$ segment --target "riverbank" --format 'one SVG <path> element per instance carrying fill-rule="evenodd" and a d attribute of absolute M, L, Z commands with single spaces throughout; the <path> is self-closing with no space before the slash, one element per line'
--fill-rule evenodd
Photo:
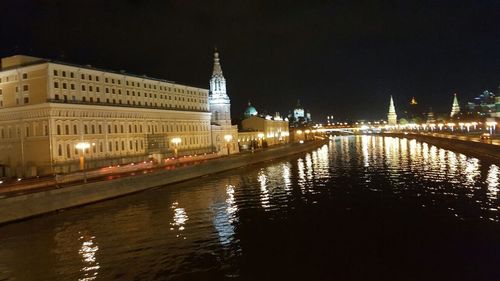
<path fill-rule="evenodd" d="M 491 159 L 489 160 L 494 161 L 500 161 L 500 146 L 492 144 L 487 143 L 456 139 L 442 137 L 438 136 L 430 135 L 415 134 L 411 133 L 406 134 L 404 133 L 381 133 L 382 136 L 405 138 L 412 139 L 434 145 L 441 148 L 461 153 L 475 157 Z"/>
<path fill-rule="evenodd" d="M 180 182 L 212 174 L 289 156 L 309 151 L 325 144 L 327 140 L 319 140 L 300 144 L 296 143 L 267 149 L 259 152 L 233 155 L 204 162 L 196 165 L 180 167 L 170 170 L 161 170 L 146 174 L 116 179 L 108 181 L 101 181 L 67 187 L 0 199 L 0 224 L 11 222 L 63 209 L 84 205 L 133 193 L 156 187 Z"/>

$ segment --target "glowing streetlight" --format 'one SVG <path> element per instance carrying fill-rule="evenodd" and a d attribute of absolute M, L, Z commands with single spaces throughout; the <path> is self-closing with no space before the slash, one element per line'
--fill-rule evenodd
<path fill-rule="evenodd" d="M 463 131 L 465 123 L 461 122 L 459 124 L 461 132 L 462 131 Z"/>
<path fill-rule="evenodd" d="M 467 130 L 467 132 L 469 132 L 471 124 L 472 123 L 465 123 L 465 126 Z"/>
<path fill-rule="evenodd" d="M 447 126 L 452 129 L 451 130 L 453 133 L 454 129 L 454 126 L 457 124 L 453 123 L 447 123 Z"/>
<path fill-rule="evenodd" d="M 438 126 L 440 131 L 442 131 L 442 129 L 444 125 L 443 123 L 440 123 L 436 126 Z"/>
<path fill-rule="evenodd" d="M 493 134 L 493 130 L 494 131 L 497 124 L 497 122 L 493 121 L 489 122 L 486 122 L 486 126 L 489 128 L 490 134 L 490 135 Z"/>
<path fill-rule="evenodd" d="M 178 147 L 179 145 L 182 141 L 183 140 L 179 137 L 175 137 L 174 139 L 173 137 L 171 141 L 174 145 L 174 157 L 177 158 L 178 156 Z"/>
<path fill-rule="evenodd" d="M 80 160 L 80 169 L 83 173 L 84 183 L 88 182 L 87 181 L 85 166 L 85 150 L 89 148 L 90 148 L 90 143 L 86 142 L 80 142 L 75 145 L 75 148 L 81 151 Z"/>
<path fill-rule="evenodd" d="M 227 144 L 228 156 L 230 153 L 230 143 L 233 138 L 232 135 L 225 135 L 224 138 Z"/>

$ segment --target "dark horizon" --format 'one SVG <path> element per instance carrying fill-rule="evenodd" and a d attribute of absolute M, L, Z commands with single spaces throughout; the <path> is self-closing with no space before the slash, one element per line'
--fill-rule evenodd
<path fill-rule="evenodd" d="M 304 3 L 253 1 L 245 3 L 235 3 L 228 1 L 204 1 L 196 4 L 177 1 L 88 1 L 84 4 L 70 3 L 59 1 L 33 1 L 21 0 L 4 7 L 4 15 L 0 20 L 2 38 L 0 57 L 23 54 L 117 71 L 124 70 L 128 73 L 164 79 L 207 89 L 212 67 L 214 45 L 219 49 L 223 71 L 228 83 L 228 91 L 232 104 L 232 114 L 235 119 L 242 114 L 249 100 L 260 111 L 288 113 L 299 99 L 305 108 L 310 110 L 314 121 L 323 122 L 326 115 L 332 115 L 337 119 L 366 119 L 385 118 L 389 102 L 389 95 L 393 95 L 398 114 L 402 113 L 413 95 L 424 109 L 432 107 L 436 113 L 450 111 L 454 92 L 458 93 L 459 102 L 463 105 L 486 89 L 498 94 L 500 63 L 499 1 L 442 1 L 438 3 L 430 1 L 398 2 L 364 1 L 359 3 L 319 1 Z"/>

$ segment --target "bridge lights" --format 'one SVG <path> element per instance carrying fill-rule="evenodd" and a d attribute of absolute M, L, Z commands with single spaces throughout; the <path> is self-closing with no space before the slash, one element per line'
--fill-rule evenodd
<path fill-rule="evenodd" d="M 440 131 L 442 131 L 442 129 L 444 125 L 443 123 L 440 123 L 437 125 Z"/>

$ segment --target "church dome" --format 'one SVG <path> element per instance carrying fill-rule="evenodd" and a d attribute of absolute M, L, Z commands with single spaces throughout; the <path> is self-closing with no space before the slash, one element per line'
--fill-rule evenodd
<path fill-rule="evenodd" d="M 257 115 L 258 113 L 255 107 L 252 106 L 250 102 L 249 101 L 247 109 L 245 110 L 244 115 L 246 118 Z"/>

